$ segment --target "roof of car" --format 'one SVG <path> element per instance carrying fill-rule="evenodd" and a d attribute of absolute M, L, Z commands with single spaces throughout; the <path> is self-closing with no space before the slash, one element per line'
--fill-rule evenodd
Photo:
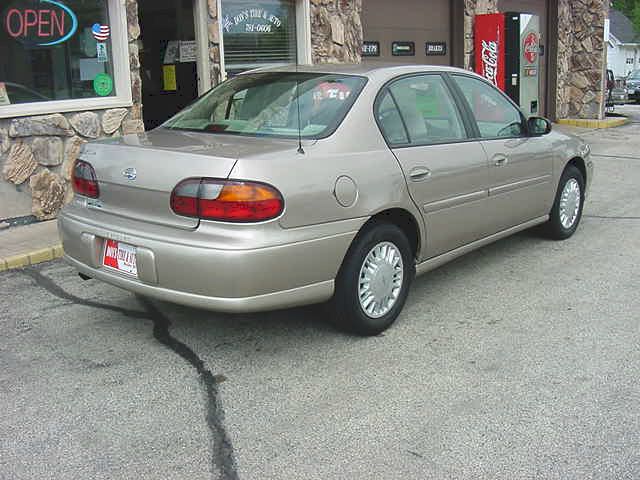
<path fill-rule="evenodd" d="M 374 62 L 368 62 L 359 64 L 327 64 L 305 65 L 288 65 L 259 68 L 246 73 L 267 72 L 294 72 L 335 74 L 352 75 L 358 75 L 369 77 L 379 74 L 398 75 L 404 73 L 419 71 L 424 71 L 426 72 L 455 71 L 459 72 L 466 71 L 458 68 L 438 65 L 405 64 Z"/>

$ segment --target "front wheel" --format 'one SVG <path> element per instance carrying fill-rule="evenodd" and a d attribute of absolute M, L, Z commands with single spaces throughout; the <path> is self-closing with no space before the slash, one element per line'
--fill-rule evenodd
<path fill-rule="evenodd" d="M 579 169 L 572 165 L 568 165 L 564 171 L 561 177 L 553 206 L 550 214 L 550 218 L 546 225 L 546 233 L 551 239 L 561 240 L 569 238 L 576 231 L 581 219 L 585 196 L 585 180 Z"/>
<path fill-rule="evenodd" d="M 391 326 L 401 312 L 407 297 L 409 288 L 415 273 L 415 265 L 412 251 L 406 236 L 401 229 L 392 224 L 375 222 L 365 228 L 358 236 L 350 248 L 336 279 L 336 290 L 331 304 L 334 321 L 338 327 L 359 335 L 368 336 L 377 335 Z"/>

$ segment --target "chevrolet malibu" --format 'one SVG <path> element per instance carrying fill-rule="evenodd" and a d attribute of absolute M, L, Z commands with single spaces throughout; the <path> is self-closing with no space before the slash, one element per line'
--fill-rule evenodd
<path fill-rule="evenodd" d="M 419 66 L 319 66 L 266 68 L 242 74 L 216 87 L 152 132 L 87 144 L 73 168 L 74 199 L 62 212 L 58 221 L 66 258 L 85 278 L 92 277 L 142 295 L 196 307 L 226 312 L 262 311 L 330 301 L 333 320 L 348 331 L 372 336 L 391 326 L 403 307 L 413 278 L 478 247 L 539 224 L 554 239 L 567 239 L 577 230 L 593 169 L 589 147 L 581 140 L 552 130 L 549 121 L 539 117 L 528 118 L 500 91 L 477 75 L 454 68 Z"/>

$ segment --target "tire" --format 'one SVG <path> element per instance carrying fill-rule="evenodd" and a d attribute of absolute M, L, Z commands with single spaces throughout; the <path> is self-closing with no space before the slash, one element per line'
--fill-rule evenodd
<path fill-rule="evenodd" d="M 330 304 L 333 323 L 340 329 L 363 336 L 372 336 L 381 333 L 392 325 L 404 306 L 412 280 L 415 275 L 415 267 L 414 256 L 408 240 L 402 230 L 393 224 L 374 221 L 365 227 L 358 235 L 349 249 L 337 276 L 334 296 Z M 366 261 L 373 268 L 377 265 L 379 274 L 373 278 L 372 282 L 360 282 L 361 274 L 366 274 L 364 265 Z M 361 295 L 370 302 L 367 306 L 371 311 L 367 311 L 360 300 Z M 385 251 L 388 256 L 394 255 L 393 263 L 385 260 Z M 384 301 L 377 302 L 370 298 L 379 298 Z M 399 273 L 403 272 L 398 283 Z"/>
<path fill-rule="evenodd" d="M 563 240 L 572 236 L 575 232 L 581 220 L 585 196 L 585 180 L 579 169 L 572 165 L 568 165 L 565 169 L 561 177 L 551 212 L 549 221 L 545 224 L 545 233 L 549 238 L 557 240 Z M 573 206 L 576 192 L 578 196 L 577 203 L 577 212 Z M 563 194 L 568 195 L 564 200 L 570 202 L 563 205 Z M 575 191 L 576 184 L 579 188 L 579 192 Z M 572 212 L 567 218 L 567 211 Z"/>

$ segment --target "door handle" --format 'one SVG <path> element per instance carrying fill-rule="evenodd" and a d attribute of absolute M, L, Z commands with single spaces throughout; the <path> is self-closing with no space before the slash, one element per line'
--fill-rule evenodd
<path fill-rule="evenodd" d="M 425 167 L 417 167 L 410 171 L 409 176 L 411 180 L 416 182 L 421 181 L 430 178 L 432 173 L 431 170 Z"/>
<path fill-rule="evenodd" d="M 504 155 L 497 155 L 493 157 L 495 167 L 500 167 L 505 166 L 508 162 L 508 157 Z"/>

